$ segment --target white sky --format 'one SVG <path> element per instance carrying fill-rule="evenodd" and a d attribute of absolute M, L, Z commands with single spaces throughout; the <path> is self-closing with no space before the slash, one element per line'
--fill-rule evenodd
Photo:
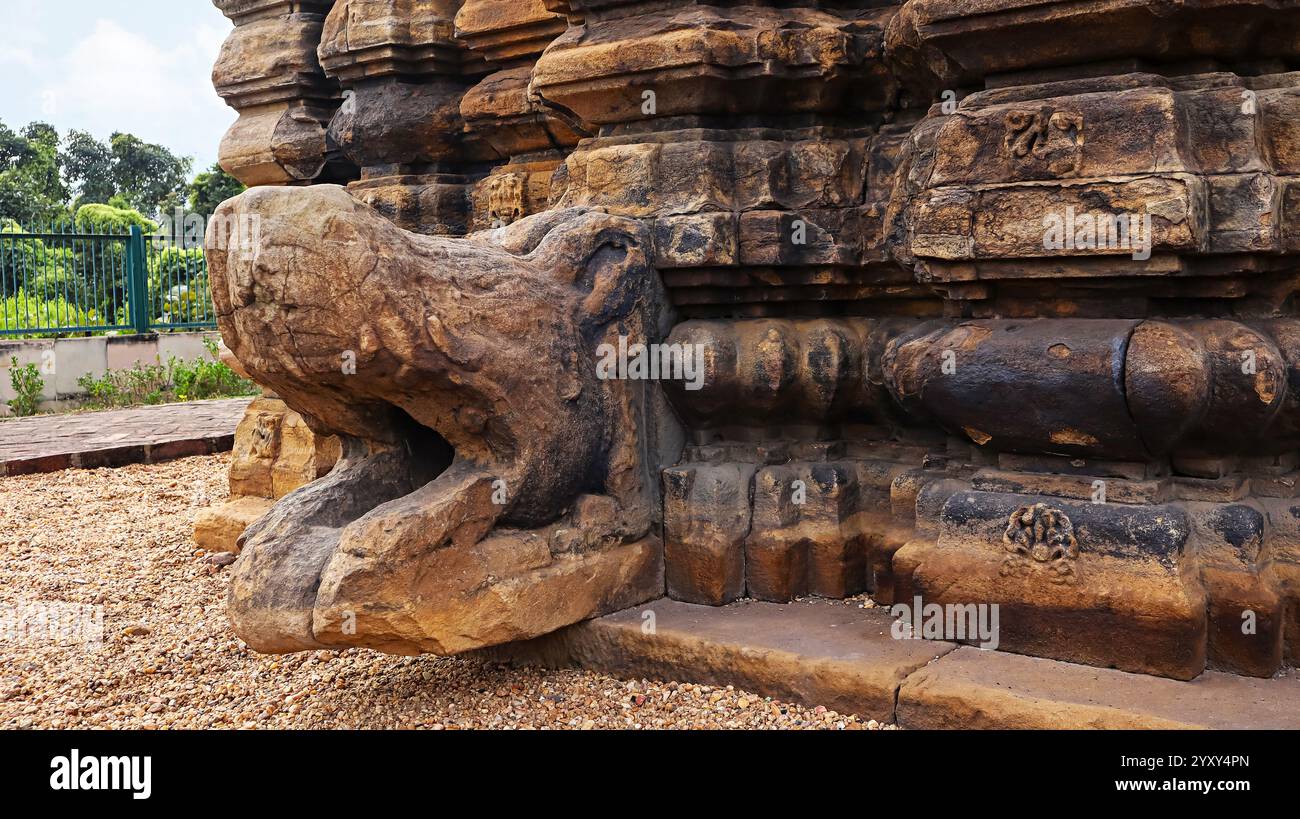
<path fill-rule="evenodd" d="M 104 140 L 114 131 L 125 131 L 193 158 L 196 173 L 215 163 L 219 141 L 236 116 L 216 95 L 210 80 L 211 67 L 231 25 L 208 0 L 0 0 L 0 121 L 15 129 L 37 120 L 49 122 L 65 135 L 70 128 L 85 130 Z"/>

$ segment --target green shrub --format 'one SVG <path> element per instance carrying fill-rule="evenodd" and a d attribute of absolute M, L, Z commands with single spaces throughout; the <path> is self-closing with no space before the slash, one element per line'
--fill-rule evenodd
<path fill-rule="evenodd" d="M 172 245 L 162 247 L 156 248 L 148 254 L 147 267 L 150 276 L 162 279 L 171 277 L 179 281 L 187 280 L 195 274 L 207 270 L 203 248 L 184 248 Z"/>
<path fill-rule="evenodd" d="M 20 367 L 17 357 L 11 357 L 10 378 L 15 397 L 7 402 L 12 413 L 21 418 L 37 414 L 44 386 L 44 381 L 36 365 L 31 363 Z"/>
<path fill-rule="evenodd" d="M 108 371 L 99 379 L 89 373 L 78 379 L 78 383 L 89 395 L 89 405 L 95 408 L 123 407 L 162 403 L 162 397 L 171 385 L 170 374 L 167 367 L 161 364 L 145 365 L 138 363 L 130 369 Z"/>
<path fill-rule="evenodd" d="M 105 323 L 94 310 L 86 310 L 62 297 L 44 298 L 20 290 L 9 297 L 0 297 L 0 329 L 13 330 L 54 327 L 85 327 Z M 32 333 L 25 336 L 30 338 L 49 337 L 50 333 Z"/>
<path fill-rule="evenodd" d="M 83 230 L 92 231 L 103 231 L 121 233 L 129 232 L 130 227 L 139 226 L 146 235 L 158 231 L 158 225 L 138 211 L 104 204 L 86 204 L 77 209 L 75 220 L 77 226 Z"/>
<path fill-rule="evenodd" d="M 153 300 L 153 314 L 160 324 L 190 324 L 212 320 L 207 269 L 202 248 L 186 249 L 172 246 L 150 253 L 147 262 L 150 290 Z"/>
<path fill-rule="evenodd" d="M 60 266 L 40 268 L 33 272 L 29 279 L 31 294 L 44 301 L 64 299 L 70 296 L 75 298 L 88 288 L 70 271 L 70 266 Z"/>
<path fill-rule="evenodd" d="M 220 360 L 218 343 L 210 338 L 204 338 L 204 344 L 210 357 L 192 362 L 179 361 L 173 357 L 170 363 L 176 397 L 179 401 L 202 400 L 217 397 L 254 395 L 260 390 L 255 383 L 241 377 Z"/>
<path fill-rule="evenodd" d="M 87 405 L 93 408 L 113 408 L 253 395 L 257 393 L 258 387 L 252 382 L 240 377 L 219 359 L 217 343 L 209 339 L 203 339 L 209 356 L 189 363 L 172 356 L 165 365 L 160 362 L 152 365 L 137 364 L 131 369 L 110 371 L 98 379 L 90 375 L 82 376 L 78 382 L 88 395 Z"/>
<path fill-rule="evenodd" d="M 0 255 L 0 297 L 11 295 L 19 289 L 26 289 L 29 295 L 35 294 L 45 298 L 53 298 L 59 295 L 70 295 L 77 292 L 73 272 L 76 268 L 76 255 L 71 248 L 57 243 L 49 244 L 38 238 L 16 238 L 11 234 L 22 234 L 24 230 L 11 220 L 0 219 L 0 234 L 10 234 L 4 238 Z"/>

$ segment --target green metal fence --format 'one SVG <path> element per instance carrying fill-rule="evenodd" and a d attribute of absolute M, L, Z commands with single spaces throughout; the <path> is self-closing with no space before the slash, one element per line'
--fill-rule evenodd
<path fill-rule="evenodd" d="M 86 225 L 64 224 L 29 230 L 9 223 L 0 230 L 0 337 L 32 337 L 117 331 L 138 333 L 215 327 L 208 273 L 201 246 L 178 236 L 147 234 L 139 227 L 111 230 Z"/>

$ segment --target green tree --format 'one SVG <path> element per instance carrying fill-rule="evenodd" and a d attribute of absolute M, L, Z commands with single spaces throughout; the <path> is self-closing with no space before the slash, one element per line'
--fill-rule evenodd
<path fill-rule="evenodd" d="M 106 143 L 83 131 L 71 130 L 64 141 L 54 127 L 38 121 L 17 132 L 0 123 L 0 218 L 7 217 L 27 225 L 68 217 L 87 204 L 109 205 L 120 210 L 132 210 L 155 219 L 193 202 L 208 216 L 219 202 L 238 191 L 236 182 L 215 166 L 190 182 L 192 159 L 178 156 L 163 146 L 147 142 L 129 133 L 114 133 Z"/>
<path fill-rule="evenodd" d="M 66 178 L 77 191 L 77 198 L 73 209 L 84 204 L 106 204 L 117 192 L 113 179 L 113 154 L 107 145 L 87 132 L 72 130 L 68 135 L 62 155 L 62 162 Z"/>
<path fill-rule="evenodd" d="M 221 203 L 228 199 L 238 195 L 246 189 L 244 185 L 224 171 L 219 164 L 214 164 L 208 171 L 198 174 L 188 188 L 188 205 L 190 212 L 210 217 Z"/>
<path fill-rule="evenodd" d="M 113 133 L 109 144 L 112 157 L 112 178 L 117 193 L 134 209 L 153 217 L 169 212 L 183 202 L 193 159 L 175 155 L 163 146 L 144 142 L 134 135 L 123 133 Z"/>
<path fill-rule="evenodd" d="M 0 217 L 6 217 L 27 225 L 53 221 L 66 215 L 67 188 L 62 179 L 59 149 L 60 139 L 57 130 L 45 123 L 32 123 L 20 132 L 15 132 L 0 122 Z"/>

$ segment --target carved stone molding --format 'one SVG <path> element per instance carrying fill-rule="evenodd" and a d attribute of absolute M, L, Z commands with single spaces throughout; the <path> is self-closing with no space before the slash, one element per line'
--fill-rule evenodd
<path fill-rule="evenodd" d="M 1025 576 L 1041 569 L 1052 583 L 1073 583 L 1077 581 L 1076 561 L 1079 555 L 1079 546 L 1072 523 L 1064 512 L 1041 503 L 1019 508 L 1010 517 L 1002 540 L 1008 554 L 1003 563 L 1001 573 L 1005 576 Z"/>

